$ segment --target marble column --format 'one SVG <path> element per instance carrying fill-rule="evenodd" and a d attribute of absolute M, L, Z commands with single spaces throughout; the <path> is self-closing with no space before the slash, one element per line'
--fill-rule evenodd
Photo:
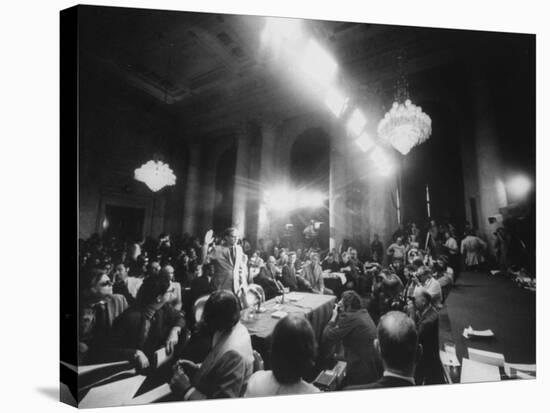
<path fill-rule="evenodd" d="M 185 191 L 184 207 L 182 232 L 184 233 L 195 234 L 198 226 L 197 217 L 197 202 L 199 194 L 200 146 L 197 144 L 191 144 L 189 148 L 188 167 Z"/>
<path fill-rule="evenodd" d="M 277 184 L 275 173 L 275 151 L 277 135 L 277 122 L 271 121 L 263 120 L 260 125 L 261 140 L 260 163 L 259 181 L 258 186 L 259 211 L 258 216 L 257 239 L 267 239 L 271 238 L 269 217 L 267 207 L 263 202 L 265 191 Z"/>
<path fill-rule="evenodd" d="M 234 191 L 233 200 L 233 225 L 238 229 L 241 236 L 246 236 L 246 208 L 249 185 L 249 155 L 250 128 L 247 121 L 241 121 L 236 126 L 236 137 L 237 149 L 235 173 Z"/>
<path fill-rule="evenodd" d="M 348 227 L 347 223 L 348 219 L 348 215 L 346 203 L 349 180 L 348 168 L 349 156 L 349 141 L 342 139 L 343 133 L 337 124 L 331 125 L 330 140 L 329 191 L 329 249 L 338 248 L 347 234 Z"/>
<path fill-rule="evenodd" d="M 475 161 L 477 172 L 478 190 L 478 202 L 479 208 L 478 215 L 480 235 L 490 241 L 496 225 L 488 223 L 488 217 L 499 213 L 499 208 L 506 206 L 506 197 L 503 193 L 503 171 L 495 117 L 491 99 L 487 75 L 479 67 L 472 71 L 472 80 L 474 128 Z M 488 246 L 492 251 L 492 241 Z"/>

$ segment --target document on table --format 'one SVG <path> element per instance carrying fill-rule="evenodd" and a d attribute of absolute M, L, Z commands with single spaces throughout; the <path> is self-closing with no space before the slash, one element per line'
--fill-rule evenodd
<path fill-rule="evenodd" d="M 122 406 L 132 399 L 135 394 L 146 378 L 144 375 L 138 375 L 133 377 L 92 388 L 81 401 L 79 405 L 80 408 L 89 408 L 115 406 Z"/>
<path fill-rule="evenodd" d="M 162 347 L 162 348 L 156 351 L 154 357 L 154 358 L 156 362 L 156 368 L 158 368 L 173 358 L 174 351 L 170 354 L 167 354 L 166 347 Z"/>
<path fill-rule="evenodd" d="M 125 403 L 125 405 L 134 405 L 147 404 L 152 403 L 170 394 L 171 390 L 169 384 L 166 383 L 148 392 L 134 398 Z"/>
<path fill-rule="evenodd" d="M 107 367 L 121 366 L 126 365 L 130 366 L 130 362 L 126 361 L 121 361 L 117 362 L 107 363 L 82 366 L 78 366 L 78 373 L 81 374 L 87 373 L 95 370 Z"/>
<path fill-rule="evenodd" d="M 493 365 L 473 361 L 467 358 L 463 358 L 462 365 L 460 383 L 474 383 L 485 382 L 500 381 L 501 379 L 499 368 Z"/>
<path fill-rule="evenodd" d="M 284 297 L 290 301 L 299 301 L 303 298 L 303 294 L 298 293 L 294 292 L 291 292 Z"/>

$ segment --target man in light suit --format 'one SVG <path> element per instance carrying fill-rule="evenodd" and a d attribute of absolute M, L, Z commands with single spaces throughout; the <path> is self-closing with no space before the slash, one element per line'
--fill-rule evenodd
<path fill-rule="evenodd" d="M 208 251 L 214 240 L 213 231 L 209 230 L 205 235 L 202 250 L 204 263 L 207 256 L 214 268 L 214 273 L 212 279 L 212 285 L 215 290 L 228 290 L 233 291 L 236 295 L 241 296 L 246 289 L 248 276 L 247 265 L 247 258 L 242 249 L 237 243 L 239 237 L 238 230 L 231 226 L 224 231 L 224 242 L 220 245 L 215 245 Z"/>

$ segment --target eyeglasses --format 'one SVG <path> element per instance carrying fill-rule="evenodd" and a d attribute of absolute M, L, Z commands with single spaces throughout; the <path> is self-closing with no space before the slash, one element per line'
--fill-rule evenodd
<path fill-rule="evenodd" d="M 108 280 L 109 281 L 105 281 L 98 283 L 98 286 L 101 287 L 111 286 L 113 285 L 112 281 Z"/>

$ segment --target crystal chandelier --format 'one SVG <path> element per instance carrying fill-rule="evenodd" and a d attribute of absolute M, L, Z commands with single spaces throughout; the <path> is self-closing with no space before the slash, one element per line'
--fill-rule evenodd
<path fill-rule="evenodd" d="M 150 160 L 139 168 L 134 171 L 134 178 L 138 181 L 145 183 L 153 192 L 157 192 L 166 186 L 171 186 L 176 184 L 176 177 L 171 169 L 167 164 L 157 160 Z"/>
<path fill-rule="evenodd" d="M 409 98 L 407 81 L 404 72 L 402 64 L 402 56 L 398 56 L 398 66 L 400 74 L 396 87 L 395 100 L 391 108 L 380 122 L 378 126 L 378 135 L 405 156 L 414 146 L 424 143 L 430 136 L 432 131 L 431 124 L 431 119 L 427 114 L 423 112 L 421 107 L 414 105 Z"/>

